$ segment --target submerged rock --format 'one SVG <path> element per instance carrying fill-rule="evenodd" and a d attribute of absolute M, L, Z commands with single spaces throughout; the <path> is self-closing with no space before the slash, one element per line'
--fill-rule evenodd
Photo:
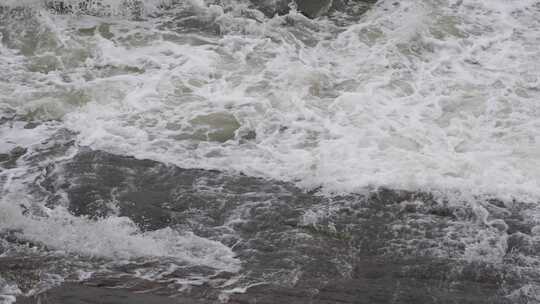
<path fill-rule="evenodd" d="M 288 13 L 292 4 L 296 5 L 298 11 L 310 18 L 316 18 L 335 11 L 341 11 L 351 13 L 354 15 L 360 15 L 371 5 L 378 0 L 251 0 L 253 7 L 261 11 L 268 17 L 272 17 L 275 15 L 283 15 Z M 359 9 L 359 6 L 365 6 L 365 9 Z M 348 11 L 350 7 L 353 11 Z"/>
<path fill-rule="evenodd" d="M 218 112 L 205 115 L 201 115 L 197 116 L 190 121 L 195 130 L 195 134 L 192 136 L 205 140 L 221 142 L 225 142 L 233 138 L 234 138 L 236 130 L 240 128 L 240 124 L 234 116 L 228 113 L 222 112 Z"/>
<path fill-rule="evenodd" d="M 185 303 L 202 304 L 210 304 L 210 301 L 201 301 L 196 299 L 184 297 L 180 298 L 174 297 L 174 298 L 164 295 L 156 295 L 131 292 L 128 290 L 115 288 L 111 289 L 88 286 L 70 283 L 66 283 L 60 287 L 54 289 L 47 293 L 26 298 L 19 298 L 16 303 L 25 304 L 37 303 L 46 304 L 57 304 L 59 303 L 74 304 L 149 304 L 153 303 L 166 304 Z"/>
<path fill-rule="evenodd" d="M 521 284 L 508 266 L 486 262 L 472 262 L 463 258 L 462 251 L 469 245 L 458 240 L 476 237 L 470 231 L 493 231 L 495 237 L 505 233 L 478 226 L 471 209 L 468 215 L 437 200 L 430 194 L 382 189 L 367 195 L 325 196 L 317 195 L 316 191 L 306 192 L 289 183 L 211 170 L 185 169 L 149 160 L 143 160 L 96 151 L 82 150 L 74 158 L 56 164 L 56 168 L 49 167 L 41 185 L 51 193 L 50 205 L 54 205 L 54 198 L 68 197 L 70 210 L 74 215 L 100 218 L 111 214 L 130 217 L 144 232 L 169 227 L 192 232 L 199 236 L 219 241 L 231 248 L 242 262 L 242 279 L 239 286 L 249 285 L 264 279 L 266 284 L 250 288 L 243 294 L 229 294 L 227 303 L 416 303 L 506 303 L 503 292 Z M 95 279 L 91 278 L 84 284 L 73 286 L 80 291 L 73 293 L 71 288 L 60 287 L 32 299 L 21 299 L 22 303 L 46 303 L 45 299 L 73 298 L 75 302 L 98 303 L 99 299 L 95 294 L 109 294 L 110 290 L 88 287 Z M 149 292 L 147 301 L 159 302 L 163 293 L 194 303 L 214 303 L 218 301 L 220 289 L 209 285 L 199 286 L 178 294 L 153 281 L 158 293 Z M 131 297 L 142 290 L 116 290 L 114 297 Z M 186 273 L 174 272 L 163 278 L 172 280 L 189 274 L 189 268 Z M 121 285 L 131 286 L 135 279 L 125 275 Z M 98 283 L 103 288 L 115 288 L 119 286 L 109 286 L 105 283 Z M 115 202 L 117 210 L 109 210 L 111 202 Z M 519 242 L 513 241 L 513 248 L 523 247 Z"/>
<path fill-rule="evenodd" d="M 333 0 L 295 0 L 298 10 L 308 17 L 311 18 L 315 18 L 320 16 L 326 13 L 330 8 L 332 6 Z"/>
<path fill-rule="evenodd" d="M 268 17 L 272 17 L 276 15 L 282 15 L 287 14 L 290 9 L 289 3 L 292 1 L 288 0 L 250 0 L 251 7 L 260 11 Z"/>
<path fill-rule="evenodd" d="M 27 153 L 28 149 L 20 146 L 15 146 L 9 153 L 9 154 L 5 153 L 1 153 L 0 156 L 0 167 L 11 168 L 15 167 L 16 165 L 17 160 Z"/>

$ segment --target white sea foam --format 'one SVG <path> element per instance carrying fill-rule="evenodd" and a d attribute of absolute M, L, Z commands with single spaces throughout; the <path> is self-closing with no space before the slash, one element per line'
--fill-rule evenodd
<path fill-rule="evenodd" d="M 170 227 L 152 231 L 141 231 L 131 219 L 112 215 L 108 217 L 95 219 L 75 216 L 62 206 L 57 206 L 51 209 L 43 205 L 42 197 L 33 193 L 41 171 L 35 164 L 35 159 L 29 160 L 37 150 L 43 151 L 49 141 L 56 142 L 41 130 L 44 126 L 27 130 L 27 136 L 21 136 L 15 145 L 28 144 L 28 153 L 20 159 L 17 168 L 0 170 L 0 235 L 7 235 L 21 242 L 31 244 L 28 248 L 33 248 L 32 254 L 36 254 L 43 250 L 46 254 L 65 257 L 67 262 L 73 259 L 81 261 L 79 267 L 88 271 L 77 276 L 82 280 L 98 270 L 104 271 L 119 264 L 146 261 L 160 261 L 158 266 L 138 269 L 135 275 L 151 280 L 159 280 L 162 275 L 179 267 L 196 267 L 203 266 L 216 271 L 238 272 L 240 268 L 240 262 L 230 248 L 217 241 L 200 237 L 188 231 L 180 231 Z M 66 276 L 72 275 L 66 266 L 65 270 L 56 269 L 52 270 L 51 278 L 41 278 L 41 288 L 25 292 L 26 295 L 44 290 L 55 285 Z M 16 296 L 23 294 L 14 283 L 0 281 L 0 303 L 14 303 Z M 202 284 L 207 278 L 201 276 L 181 278 L 187 284 Z M 32 130 L 34 136 L 43 140 L 37 143 L 31 140 Z M 71 157 L 68 153 L 59 157 L 56 161 Z M 11 248 L 8 252 L 14 251 L 8 242 L 2 249 Z M 97 267 L 91 263 L 95 260 L 100 261 Z M 30 161 L 34 166 L 27 166 Z"/>
<path fill-rule="evenodd" d="M 61 207 L 49 211 L 48 217 L 30 218 L 22 216 L 18 207 L 10 207 L 3 203 L 1 207 L 4 212 L 0 216 L 0 229 L 8 229 L 16 231 L 25 240 L 37 242 L 49 247 L 53 250 L 93 257 L 101 257 L 119 259 L 129 259 L 151 257 L 172 258 L 193 265 L 202 265 L 224 270 L 237 271 L 238 264 L 231 250 L 220 243 L 202 238 L 189 233 L 181 234 L 169 228 L 148 232 L 140 232 L 134 223 L 127 218 L 119 217 L 110 217 L 96 221 L 74 216 Z"/>
<path fill-rule="evenodd" d="M 54 124 L 49 125 L 45 124 L 33 129 L 25 129 L 24 126 L 27 125 L 23 122 L 16 122 L 12 124 L 0 125 L 0 137 L 3 141 L 0 145 L 0 153 L 9 153 L 13 149 L 18 146 L 26 147 L 31 146 L 41 141 L 45 138 L 47 138 L 54 132 L 55 128 Z"/>
<path fill-rule="evenodd" d="M 224 13 L 211 6 L 197 12 L 219 25 L 227 35 L 220 38 L 204 38 L 209 44 L 189 44 L 195 36 L 172 33 L 173 39 L 150 27 L 130 32 L 148 37 L 149 41 L 140 48 L 117 40 L 94 40 L 94 65 L 137 66 L 146 72 L 96 80 L 88 86 L 114 91 L 116 98 L 96 94 L 91 102 L 66 116 L 65 124 L 80 134 L 79 143 L 108 151 L 174 163 L 184 167 L 200 167 L 242 171 L 248 174 L 296 182 L 307 188 L 323 185 L 327 191 L 350 192 L 380 186 L 414 190 L 433 190 L 470 196 L 487 195 L 507 199 L 534 200 L 540 198 L 539 89 L 540 28 L 536 1 L 511 2 L 470 0 L 464 1 L 401 1 L 397 6 L 391 1 L 381 1 L 358 23 L 331 38 L 311 29 L 333 30 L 326 20 L 310 21 L 297 14 L 254 23 L 236 11 Z M 239 121 L 238 137 L 252 129 L 258 135 L 255 141 L 202 142 L 189 134 L 193 117 L 227 111 Z M 283 24 L 288 17 L 299 29 Z M 320 40 L 316 46 L 305 45 L 316 40 Z"/>
<path fill-rule="evenodd" d="M 51 209 L 43 205 L 43 198 L 38 194 L 34 194 L 37 180 L 42 173 L 40 168 L 48 163 L 35 164 L 36 161 L 52 162 L 71 157 L 71 150 L 52 159 L 43 160 L 31 158 L 36 154 L 42 153 L 51 146 L 60 143 L 53 140 L 54 134 L 59 129 L 59 125 L 54 123 L 44 124 L 32 129 L 24 129 L 19 121 L 2 126 L 0 135 L 7 140 L 1 147 L 0 153 L 7 152 L 14 146 L 25 146 L 29 151 L 18 160 L 18 166 L 10 169 L 3 168 L 0 172 L 0 233 L 8 233 L 23 241 L 34 243 L 52 252 L 60 254 L 80 256 L 84 259 L 103 258 L 117 262 L 138 259 L 163 259 L 180 265 L 197 266 L 206 266 L 218 270 L 236 272 L 239 268 L 239 263 L 231 249 L 219 242 L 194 235 L 188 231 L 182 232 L 169 228 L 144 232 L 139 229 L 133 221 L 126 217 L 113 216 L 97 219 L 74 216 L 63 205 Z"/>
<path fill-rule="evenodd" d="M 0 231 L 10 231 L 23 240 L 40 244 L 53 251 L 68 254 L 74 254 L 87 257 L 107 258 L 117 260 L 127 260 L 141 258 L 167 258 L 189 265 L 202 265 L 221 270 L 237 271 L 239 266 L 238 261 L 234 258 L 234 254 L 229 248 L 218 242 L 202 238 L 188 232 L 182 233 L 169 228 L 146 232 L 141 232 L 138 228 L 129 218 L 113 216 L 96 220 L 75 216 L 62 207 L 51 209 L 41 206 L 41 212 L 33 212 L 40 215 L 24 215 L 18 204 L 32 205 L 32 201 L 27 201 L 27 196 L 15 190 L 24 190 L 25 186 L 19 182 L 20 176 L 14 176 L 12 182 L 4 185 L 4 189 L 0 203 Z M 13 174 L 20 174 L 20 170 L 16 170 Z"/>
<path fill-rule="evenodd" d="M 66 90 L 75 87 L 91 102 L 79 109 L 53 95 L 37 99 L 12 83 L 6 89 L 11 102 L 35 98 L 20 107 L 20 111 L 52 113 L 53 118 L 62 117 L 67 111 L 66 125 L 81 133 L 80 142 L 97 148 L 175 163 L 181 166 L 227 169 L 298 182 L 305 187 L 324 186 L 331 191 L 357 191 L 367 187 L 385 186 L 406 189 L 455 191 L 475 195 L 489 194 L 501 197 L 538 198 L 540 194 L 538 96 L 539 76 L 538 67 L 538 12 L 534 0 L 517 3 L 470 1 L 458 2 L 402 1 L 397 7 L 383 0 L 358 23 L 336 36 L 309 47 L 298 40 L 298 34 L 280 24 L 285 19 L 278 17 L 260 24 L 249 22 L 235 11 L 226 14 L 212 6 L 198 12 L 230 33 L 222 38 L 207 38 L 210 44 L 191 45 L 187 36 L 170 32 L 177 40 L 161 39 L 163 31 L 154 29 L 152 23 L 135 30 L 132 24 L 118 24 L 116 29 L 128 30 L 111 41 L 98 36 L 76 43 L 91 50 L 84 66 L 71 71 L 74 78 L 88 68 L 116 67 L 140 69 L 144 73 L 119 75 L 65 85 Z M 237 141 L 194 143 L 184 131 L 195 116 L 224 111 L 232 114 L 242 125 L 238 132 L 257 131 L 257 141 L 241 144 Z M 60 41 L 74 40 L 68 27 L 86 22 L 68 17 L 50 17 L 47 25 Z M 298 15 L 290 15 L 299 24 L 311 22 Z M 148 40 L 141 45 L 134 45 L 136 35 Z M 315 40 L 321 38 L 307 28 L 302 29 Z M 51 73 L 40 82 L 52 77 L 57 81 L 59 74 Z M 325 20 L 310 27 L 325 27 Z"/>
<path fill-rule="evenodd" d="M 16 302 L 16 296 L 20 295 L 21 291 L 15 285 L 7 283 L 0 275 L 0 304 L 11 304 Z"/>

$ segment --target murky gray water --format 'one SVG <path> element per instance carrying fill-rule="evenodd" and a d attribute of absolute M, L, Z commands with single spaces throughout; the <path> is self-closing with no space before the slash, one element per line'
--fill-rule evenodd
<path fill-rule="evenodd" d="M 82 281 L 84 285 L 63 289 L 63 283 L 55 282 L 61 287 L 25 300 L 52 303 L 99 303 L 102 293 L 110 295 L 110 303 L 122 303 L 127 296 L 130 301 L 165 301 L 161 297 L 174 296 L 183 301 L 247 303 L 273 303 L 287 301 L 303 303 L 512 303 L 527 300 L 524 294 L 508 300 L 506 292 L 539 278 L 536 272 L 526 274 L 515 259 L 523 254 L 535 256 L 527 237 L 531 229 L 519 214 L 519 207 L 506 208 L 499 201 L 485 202 L 485 207 L 496 209 L 502 223 L 508 223 L 509 241 L 502 264 L 462 258 L 471 244 L 482 240 L 495 248 L 503 247 L 500 232 L 488 232 L 478 224 L 474 210 L 464 204 L 458 207 L 435 201 L 430 194 L 382 189 L 370 195 L 322 196 L 302 190 L 288 183 L 206 170 L 177 168 L 146 160 L 138 160 L 97 151 L 80 151 L 70 159 L 48 166 L 39 178 L 39 191 L 49 209 L 69 201 L 65 207 L 75 218 L 61 218 L 50 228 L 39 222 L 31 223 L 68 242 L 69 257 L 34 238 L 25 229 L 3 232 L 6 250 L 2 258 L 3 278 L 17 282 L 24 292 L 63 277 L 68 282 Z M 153 258 L 129 257 L 133 249 L 139 256 L 146 245 L 141 239 L 134 249 L 128 244 L 111 244 L 106 238 L 114 237 L 115 231 L 88 222 L 103 221 L 111 216 L 127 217 L 132 220 L 124 225 L 137 225 L 144 236 L 151 237 L 163 229 L 198 235 L 197 239 L 185 236 L 178 240 L 168 233 L 160 241 L 187 251 L 187 256 Z M 70 229 L 73 220 L 86 216 L 88 220 L 66 235 L 56 229 Z M 214 240 L 232 249 L 232 254 L 216 245 L 203 240 Z M 97 241 L 103 248 L 80 248 Z M 121 288 L 117 291 L 93 290 L 97 288 Z M 86 239 L 89 228 L 92 237 L 100 240 Z M 135 292 L 142 292 L 146 295 L 140 299 Z M 99 257 L 105 252 L 109 252 L 109 258 Z"/>
<path fill-rule="evenodd" d="M 3 1 L 0 10 L 0 303 L 411 303 L 540 303 L 540 4 L 536 1 L 469 0 L 405 1 L 257 1 L 253 0 L 125 1 Z"/>

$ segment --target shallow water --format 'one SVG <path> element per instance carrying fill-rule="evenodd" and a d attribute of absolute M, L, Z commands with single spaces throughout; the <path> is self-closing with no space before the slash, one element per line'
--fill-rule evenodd
<path fill-rule="evenodd" d="M 17 297 L 49 297 L 58 301 L 67 290 L 62 284 L 78 284 L 82 302 L 91 293 L 83 288 L 121 287 L 128 292 L 144 292 L 211 302 L 290 302 L 413 303 L 535 303 L 540 301 L 540 42 L 540 2 L 531 0 L 334 1 L 331 6 L 311 7 L 288 5 L 288 1 L 208 0 L 171 1 L 117 1 L 87 2 L 71 0 L 60 6 L 37 0 L 7 1 L 0 8 L 0 300 L 10 304 Z"/>

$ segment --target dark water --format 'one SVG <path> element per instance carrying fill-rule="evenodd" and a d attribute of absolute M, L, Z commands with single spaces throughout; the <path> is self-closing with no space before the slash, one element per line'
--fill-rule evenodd
<path fill-rule="evenodd" d="M 524 284 L 523 274 L 516 270 L 515 253 L 535 250 L 520 237 L 531 231 L 514 210 L 504 208 L 497 200 L 485 204 L 499 210 L 509 227 L 509 246 L 503 263 L 467 261 L 459 258 L 465 249 L 461 238 L 477 225 L 475 213 L 466 207 L 456 208 L 434 200 L 431 194 L 380 189 L 368 195 L 324 196 L 317 194 L 317 190 L 306 192 L 288 183 L 216 171 L 185 169 L 148 160 L 141 160 L 83 148 L 74 157 L 47 166 L 40 177 L 38 185 L 49 207 L 59 204 L 63 196 L 69 203 L 67 209 L 76 217 L 102 218 L 112 214 L 128 217 L 144 232 L 171 227 L 179 231 L 189 231 L 201 237 L 216 240 L 232 248 L 235 255 L 241 262 L 241 272 L 233 273 L 206 266 L 182 265 L 170 272 L 165 271 L 158 278 L 146 279 L 139 274 L 163 268 L 164 260 L 136 260 L 115 265 L 107 259 L 47 254 L 46 245 L 27 241 L 15 231 L 4 231 L 4 245 L 25 247 L 28 253 L 22 255 L 16 251 L 11 254 L 9 248 L 1 257 L 0 269 L 4 279 L 17 282 L 23 292 L 35 287 L 46 273 L 67 275 L 66 281 L 47 291 L 19 300 L 24 303 L 213 303 L 221 301 L 230 303 L 520 303 L 528 299 L 507 299 L 505 292 Z M 174 279 L 201 277 L 207 279 L 184 290 Z M 93 274 L 81 281 L 70 276 L 78 267 L 93 269 Z M 232 292 L 225 297 L 222 291 L 233 286 L 251 286 L 243 293 Z M 312 223 L 305 215 L 309 209 L 319 213 L 317 221 Z M 71 145 L 68 134 L 58 134 L 64 137 L 64 147 Z M 105 203 L 114 199 L 117 209 L 113 210 Z M 230 287 L 223 284 L 232 278 L 236 278 Z M 435 256 L 441 250 L 447 257 Z"/>

